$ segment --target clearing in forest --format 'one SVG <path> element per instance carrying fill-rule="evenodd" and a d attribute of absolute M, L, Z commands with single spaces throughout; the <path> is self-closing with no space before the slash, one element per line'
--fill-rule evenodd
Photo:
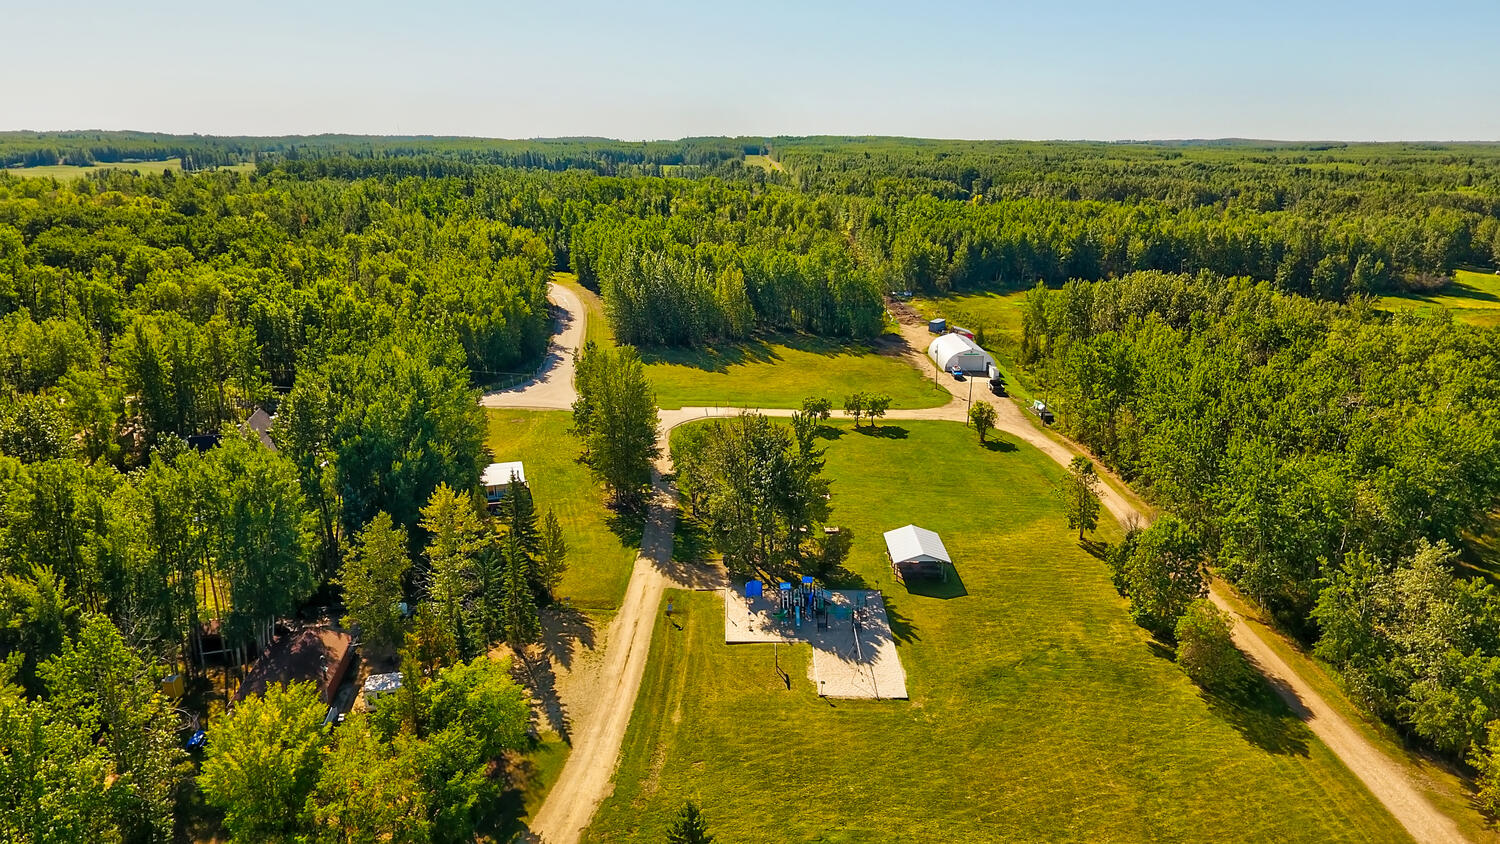
<path fill-rule="evenodd" d="M 725 645 L 724 610 L 717 592 L 674 592 L 674 618 L 661 616 L 614 786 L 586 837 L 598 841 L 657 841 L 684 800 L 696 801 L 722 840 L 910 841 L 1027 840 L 1401 841 L 1408 837 L 1379 803 L 1267 688 L 1249 704 L 1206 698 L 1172 663 L 1169 652 L 1132 623 L 1104 565 L 1071 536 L 1051 490 L 1062 470 L 1041 453 L 1006 438 L 981 448 L 972 431 L 955 423 L 898 421 L 856 431 L 844 422 L 829 427 L 827 460 L 836 524 L 855 534 L 849 586 L 881 589 L 907 679 L 910 701 L 828 701 L 807 682 L 783 682 L 807 675 L 809 646 Z M 942 534 L 958 574 L 940 588 L 910 592 L 895 582 L 885 558 L 881 531 L 914 521 Z"/>
<path fill-rule="evenodd" d="M 840 342 L 803 335 L 780 334 L 738 343 L 726 343 L 692 349 L 642 350 L 646 373 L 655 388 L 660 407 L 721 406 L 779 408 L 799 408 L 804 397 L 819 396 L 831 399 L 835 408 L 842 407 L 843 398 L 854 390 L 889 394 L 894 408 L 938 407 L 952 398 L 919 374 L 894 353 L 885 352 L 880 343 Z"/>
<path fill-rule="evenodd" d="M 1414 310 L 1425 315 L 1441 308 L 1449 310 L 1457 320 L 1483 327 L 1500 326 L 1500 274 L 1490 271 L 1455 270 L 1451 283 L 1431 293 L 1414 293 L 1381 297 L 1378 301 L 1379 306 L 1387 310 Z"/>

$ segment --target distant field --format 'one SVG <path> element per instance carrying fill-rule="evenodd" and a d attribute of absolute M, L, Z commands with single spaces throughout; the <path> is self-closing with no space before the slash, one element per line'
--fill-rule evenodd
<path fill-rule="evenodd" d="M 556 512 L 569 548 L 569 563 L 559 593 L 583 610 L 615 610 L 622 599 L 639 546 L 640 524 L 615 517 L 604 505 L 604 493 L 577 458 L 579 451 L 576 439 L 569 433 L 571 414 L 565 411 L 487 410 L 488 428 L 487 443 L 496 461 L 521 460 L 540 515 L 550 507 Z"/>
<path fill-rule="evenodd" d="M 1456 270 L 1451 284 L 1431 294 L 1413 294 L 1381 297 L 1378 301 L 1379 306 L 1388 310 L 1415 310 L 1420 313 L 1430 313 L 1440 308 L 1448 309 L 1457 320 L 1484 327 L 1500 326 L 1500 276 L 1492 272 L 1479 272 L 1467 270 Z"/>
<path fill-rule="evenodd" d="M 1268 689 L 1249 707 L 1204 697 L 1130 619 L 1103 563 L 1082 549 L 1067 529 L 1050 490 L 1060 468 L 1030 447 L 981 449 L 970 430 L 951 422 L 902 422 L 883 424 L 884 436 L 856 433 L 841 423 L 827 453 L 835 522 L 855 532 L 851 569 L 885 594 L 912 696 L 909 702 L 821 701 L 807 678 L 808 647 L 725 646 L 721 600 L 712 593 L 670 593 L 680 610 L 671 621 L 660 618 L 612 796 L 604 802 L 586 839 L 601 842 L 655 842 L 684 800 L 695 800 L 722 841 L 920 842 L 1019 841 L 1403 841 L 1409 838 L 1373 797 Z M 939 531 L 957 563 L 958 579 L 942 591 L 914 595 L 893 581 L 882 553 L 881 531 L 912 521 Z"/>
<path fill-rule="evenodd" d="M 660 407 L 700 406 L 796 407 L 807 396 L 824 396 L 840 407 L 843 397 L 857 390 L 886 393 L 893 398 L 893 407 L 911 408 L 941 406 L 951 398 L 898 357 L 880 353 L 873 344 L 839 342 L 801 335 L 773 335 L 759 340 L 694 349 L 643 350 L 647 374 L 656 390 Z"/>
<path fill-rule="evenodd" d="M 21 168 L 9 168 L 4 171 L 23 177 L 42 178 L 48 177 L 64 180 L 77 178 L 96 170 L 134 170 L 146 174 L 161 173 L 164 169 L 181 173 L 181 161 L 177 158 L 160 161 L 123 162 L 102 163 L 88 166 L 56 165 L 49 165 Z M 215 168 L 219 170 L 241 172 L 254 170 L 256 165 L 247 163 Z"/>
<path fill-rule="evenodd" d="M 766 155 L 752 155 L 748 154 L 744 156 L 744 163 L 746 167 L 758 167 L 768 171 L 780 171 L 783 169 L 779 162 L 775 161 Z"/>

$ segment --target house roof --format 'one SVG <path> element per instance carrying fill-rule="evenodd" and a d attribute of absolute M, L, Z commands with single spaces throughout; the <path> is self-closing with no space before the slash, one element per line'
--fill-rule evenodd
<path fill-rule="evenodd" d="M 245 422 L 246 426 L 257 434 L 263 445 L 273 451 L 277 450 L 275 445 L 270 436 L 270 432 L 274 419 L 262 408 L 256 407 Z"/>
<path fill-rule="evenodd" d="M 523 463 L 519 461 L 503 462 L 489 464 L 484 471 L 482 477 L 483 484 L 487 487 L 508 485 L 513 474 L 524 484 L 526 480 Z"/>
<path fill-rule="evenodd" d="M 951 560 L 941 539 L 936 532 L 912 525 L 908 525 L 884 533 L 885 542 L 893 562 L 898 563 L 913 561 L 938 561 L 951 564 Z"/>

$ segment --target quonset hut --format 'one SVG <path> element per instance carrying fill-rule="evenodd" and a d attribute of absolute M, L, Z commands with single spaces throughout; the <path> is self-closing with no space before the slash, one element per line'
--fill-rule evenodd
<path fill-rule="evenodd" d="M 992 369 L 996 369 L 993 359 L 971 339 L 956 333 L 949 333 L 936 338 L 929 346 L 927 354 L 941 370 L 951 372 L 955 367 L 966 373 L 989 374 Z"/>

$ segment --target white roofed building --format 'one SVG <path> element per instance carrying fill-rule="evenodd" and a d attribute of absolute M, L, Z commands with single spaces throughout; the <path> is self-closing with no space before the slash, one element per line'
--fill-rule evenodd
<path fill-rule="evenodd" d="M 952 565 L 952 561 L 939 535 L 935 532 L 913 525 L 909 525 L 883 533 L 894 572 L 904 581 L 911 574 L 946 577 L 948 566 Z"/>
<path fill-rule="evenodd" d="M 491 503 L 498 502 L 509 489 L 513 477 L 521 483 L 526 483 L 526 478 L 523 463 L 519 461 L 493 463 L 488 465 L 483 472 L 482 479 L 485 489 L 487 501 Z"/>
<path fill-rule="evenodd" d="M 955 367 L 966 373 L 988 374 L 993 369 L 998 371 L 991 356 L 968 337 L 955 333 L 948 333 L 934 339 L 928 349 L 928 355 L 941 370 L 951 372 Z"/>

